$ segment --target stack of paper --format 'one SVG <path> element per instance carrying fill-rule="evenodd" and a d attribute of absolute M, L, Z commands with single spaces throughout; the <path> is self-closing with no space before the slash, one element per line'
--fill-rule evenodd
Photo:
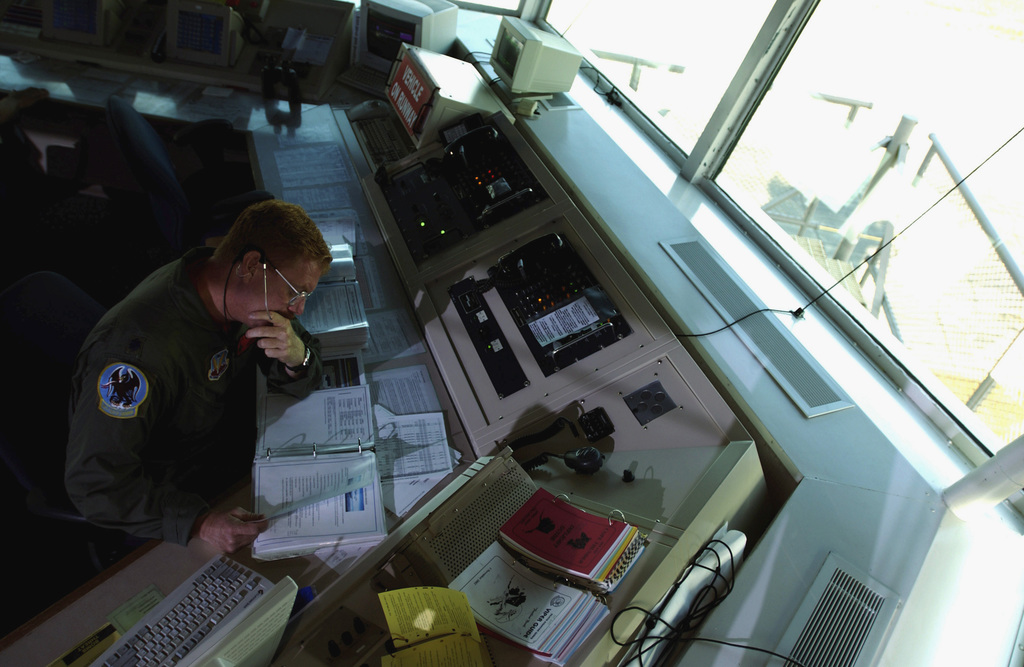
<path fill-rule="evenodd" d="M 368 338 L 368 323 L 359 283 L 355 281 L 321 283 L 308 298 L 301 319 L 305 328 L 320 340 L 322 354 L 326 358 L 332 358 L 365 346 Z"/>
<path fill-rule="evenodd" d="M 557 584 L 519 564 L 499 543 L 494 542 L 450 584 L 449 588 L 466 594 L 477 622 L 485 631 L 528 650 L 544 661 L 563 664 L 610 611 L 598 597 L 587 591 Z"/>
<path fill-rule="evenodd" d="M 613 590 L 641 553 L 645 543 L 645 537 L 636 527 L 623 521 L 591 514 L 557 498 L 545 489 L 539 488 L 531 497 L 500 529 L 498 538 L 532 568 L 563 577 L 573 583 L 603 593 Z"/>

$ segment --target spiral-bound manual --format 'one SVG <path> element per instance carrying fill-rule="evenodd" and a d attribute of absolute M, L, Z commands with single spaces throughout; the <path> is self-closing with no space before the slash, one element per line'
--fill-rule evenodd
<path fill-rule="evenodd" d="M 263 394 L 258 402 L 258 435 L 253 467 L 253 510 L 269 519 L 269 527 L 253 543 L 253 557 L 266 560 L 303 554 L 333 544 L 365 544 L 380 542 L 387 534 L 377 459 L 374 452 L 369 390 L 366 384 L 314 391 L 303 399 L 270 392 Z"/>
<path fill-rule="evenodd" d="M 528 501 L 503 525 L 499 532 L 499 540 L 530 568 L 563 579 L 568 583 L 600 593 L 611 593 L 644 551 L 647 536 L 634 525 L 610 516 L 599 516 L 579 508 L 539 487 Z"/>

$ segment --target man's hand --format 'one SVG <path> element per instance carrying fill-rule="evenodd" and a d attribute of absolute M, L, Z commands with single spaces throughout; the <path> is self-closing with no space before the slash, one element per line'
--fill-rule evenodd
<path fill-rule="evenodd" d="M 49 96 L 48 90 L 39 88 L 32 87 L 19 91 L 13 91 L 5 97 L 0 100 L 0 124 L 13 120 L 20 110 L 24 109 Z"/>
<path fill-rule="evenodd" d="M 257 344 L 265 353 L 268 358 L 280 360 L 285 366 L 299 366 L 305 358 L 305 345 L 295 332 L 290 319 L 278 313 L 271 311 L 260 310 L 249 313 L 250 328 L 245 333 L 246 337 L 258 339 Z"/>
<path fill-rule="evenodd" d="M 192 534 L 215 546 L 225 553 L 233 553 L 243 547 L 250 545 L 260 533 L 268 528 L 268 521 L 261 515 L 252 513 L 239 507 L 229 511 L 208 512 L 197 518 L 193 528 Z"/>

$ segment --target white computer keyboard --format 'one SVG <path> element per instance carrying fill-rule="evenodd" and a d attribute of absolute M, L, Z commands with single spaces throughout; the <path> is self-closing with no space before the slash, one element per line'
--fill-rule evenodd
<path fill-rule="evenodd" d="M 389 72 L 383 72 L 367 66 L 357 64 L 344 71 L 338 78 L 343 83 L 381 98 L 385 97 L 388 84 Z"/>
<path fill-rule="evenodd" d="M 228 626 L 273 588 L 273 584 L 259 574 L 223 555 L 219 555 L 208 562 L 152 609 L 93 664 L 114 667 L 144 665 L 160 666 L 179 664 L 201 642 L 209 639 L 221 629 Z"/>
<path fill-rule="evenodd" d="M 353 126 L 365 156 L 369 161 L 374 169 L 382 164 L 398 160 L 411 153 L 411 148 L 405 143 L 395 120 L 390 118 L 373 118 L 364 120 L 354 121 Z"/>

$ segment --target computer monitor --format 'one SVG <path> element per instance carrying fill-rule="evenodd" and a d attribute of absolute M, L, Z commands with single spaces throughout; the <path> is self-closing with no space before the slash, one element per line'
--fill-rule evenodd
<path fill-rule="evenodd" d="M 243 46 L 242 31 L 242 18 L 234 9 L 222 3 L 191 0 L 167 0 L 166 39 L 166 55 L 170 59 L 203 65 L 229 67 L 234 65 Z"/>
<path fill-rule="evenodd" d="M 42 32 L 44 38 L 101 46 L 109 46 L 121 24 L 125 11 L 125 6 L 121 0 L 45 0 L 42 4 L 43 17 Z"/>
<path fill-rule="evenodd" d="M 397 58 L 402 44 L 409 44 L 431 51 L 444 54 L 452 47 L 456 36 L 458 6 L 446 0 L 362 0 L 355 41 L 357 51 L 354 55 L 353 62 L 384 72 L 389 72 L 392 65 Z"/>
<path fill-rule="evenodd" d="M 582 55 L 561 36 L 543 30 L 521 19 L 513 17 L 503 17 L 495 41 L 490 60 L 498 76 L 509 88 L 513 95 L 544 95 L 568 91 L 571 87 L 582 60 Z"/>

